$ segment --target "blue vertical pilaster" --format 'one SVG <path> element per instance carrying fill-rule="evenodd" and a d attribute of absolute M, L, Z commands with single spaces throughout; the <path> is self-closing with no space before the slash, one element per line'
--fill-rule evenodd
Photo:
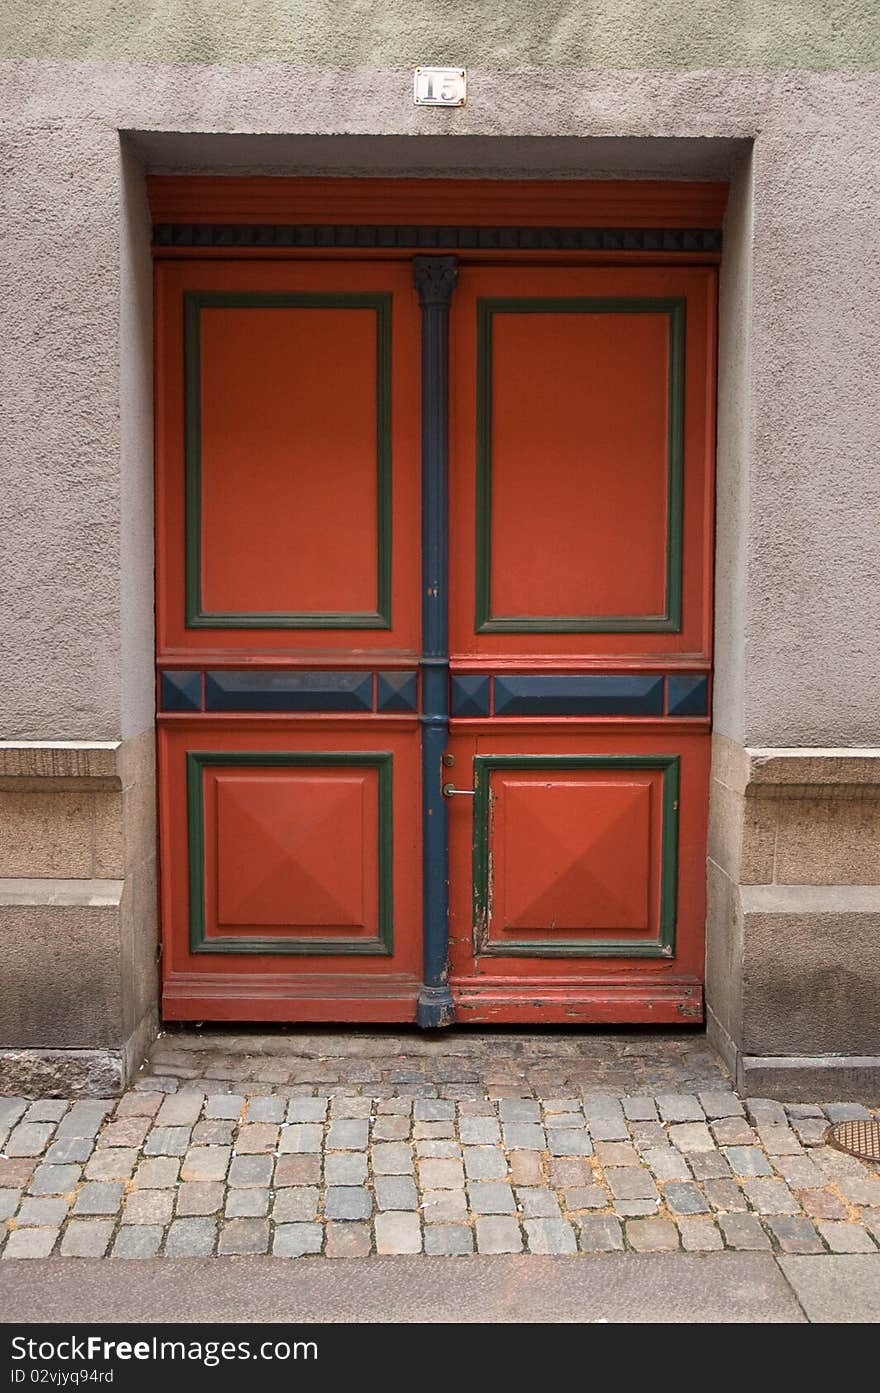
<path fill-rule="evenodd" d="M 448 804 L 442 793 L 442 758 L 446 747 L 449 724 L 448 691 L 448 530 L 449 312 L 451 296 L 457 279 L 457 260 L 452 256 L 427 256 L 414 258 L 414 281 L 421 307 L 422 525 L 422 687 L 421 691 L 423 820 L 423 980 L 418 1000 L 417 1021 L 422 1028 L 449 1025 L 453 1019 L 453 1003 L 448 981 Z"/>

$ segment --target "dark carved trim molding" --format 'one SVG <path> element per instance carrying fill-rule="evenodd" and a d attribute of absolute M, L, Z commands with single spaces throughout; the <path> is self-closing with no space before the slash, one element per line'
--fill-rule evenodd
<path fill-rule="evenodd" d="M 584 251 L 650 253 L 720 253 L 723 235 L 719 229 L 696 228 L 472 226 L 339 225 L 184 223 L 159 223 L 154 226 L 153 242 L 156 247 L 237 248 L 316 248 L 553 251 Z"/>

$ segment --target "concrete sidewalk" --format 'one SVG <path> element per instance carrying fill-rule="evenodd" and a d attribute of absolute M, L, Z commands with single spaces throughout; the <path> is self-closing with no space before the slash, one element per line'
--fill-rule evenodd
<path fill-rule="evenodd" d="M 98 1260 L 57 1259 L 10 1264 L 0 1267 L 0 1308 L 5 1323 L 171 1322 L 464 1323 L 744 1323 L 873 1322 L 880 1320 L 880 1253 L 869 1256 L 776 1257 L 769 1254 L 655 1254 L 614 1253 L 583 1259 L 573 1257 L 509 1256 L 449 1258 L 377 1257 L 327 1262 L 317 1257 L 292 1264 L 270 1258 L 156 1259 L 126 1265 L 122 1281 L 118 1265 Z"/>

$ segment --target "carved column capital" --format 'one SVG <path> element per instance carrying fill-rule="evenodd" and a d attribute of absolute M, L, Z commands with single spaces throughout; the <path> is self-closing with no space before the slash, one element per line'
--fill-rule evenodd
<path fill-rule="evenodd" d="M 414 284 L 419 296 L 421 308 L 436 307 L 448 308 L 453 290 L 457 282 L 458 266 L 457 258 L 450 256 L 418 256 L 413 259 L 413 274 Z"/>

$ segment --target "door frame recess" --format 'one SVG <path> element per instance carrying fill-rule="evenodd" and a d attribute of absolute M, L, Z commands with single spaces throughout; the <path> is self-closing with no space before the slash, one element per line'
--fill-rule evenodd
<path fill-rule="evenodd" d="M 448 569 L 448 363 L 449 311 L 459 263 L 476 262 L 564 265 L 717 265 L 721 258 L 721 231 L 729 185 L 721 182 L 613 180 L 520 180 L 150 175 L 147 180 L 154 260 L 215 259 L 411 259 L 422 318 L 422 483 L 423 499 L 421 692 L 423 844 L 423 977 L 417 1004 L 417 1023 L 424 1028 L 449 1025 L 456 1017 L 448 969 L 448 803 L 441 793 L 442 759 L 449 732 Z M 607 1019 L 621 1019 L 611 999 L 638 989 L 610 984 Z M 684 988 L 682 1020 L 696 1016 L 691 989 Z M 670 991 L 657 983 L 650 991 Z"/>

